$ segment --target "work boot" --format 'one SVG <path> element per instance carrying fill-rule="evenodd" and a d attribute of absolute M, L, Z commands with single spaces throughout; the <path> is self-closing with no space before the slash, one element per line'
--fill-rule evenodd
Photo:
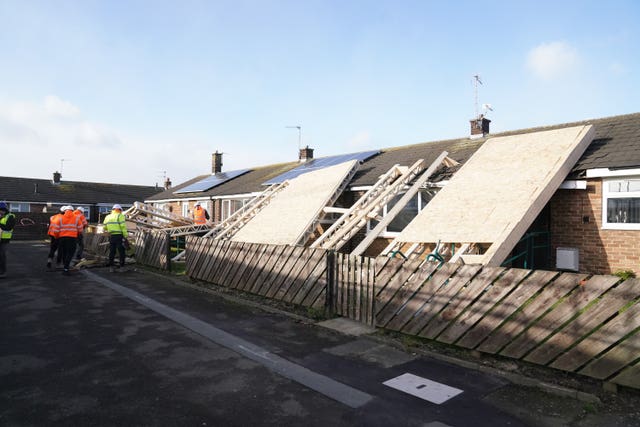
<path fill-rule="evenodd" d="M 49 258 L 48 259 L 46 266 L 48 270 L 51 270 L 52 264 L 52 260 L 53 259 Z"/>
<path fill-rule="evenodd" d="M 64 269 L 62 274 L 66 276 L 69 276 L 70 274 L 69 269 L 66 268 Z"/>

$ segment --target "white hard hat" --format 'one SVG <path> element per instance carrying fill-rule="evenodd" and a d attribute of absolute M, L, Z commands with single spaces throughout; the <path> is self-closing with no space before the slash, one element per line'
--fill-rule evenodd
<path fill-rule="evenodd" d="M 122 210 L 122 208 L 119 204 L 115 204 L 112 209 L 117 210 L 115 209 Z"/>
<path fill-rule="evenodd" d="M 72 210 L 73 210 L 73 207 L 71 205 L 68 205 L 63 207 L 64 208 L 63 211 Z"/>
<path fill-rule="evenodd" d="M 197 201 L 194 206 L 201 206 L 201 203 L 198 201 Z"/>
<path fill-rule="evenodd" d="M 62 212 L 66 211 L 67 206 L 65 205 L 64 205 L 60 207 L 60 211 Z"/>

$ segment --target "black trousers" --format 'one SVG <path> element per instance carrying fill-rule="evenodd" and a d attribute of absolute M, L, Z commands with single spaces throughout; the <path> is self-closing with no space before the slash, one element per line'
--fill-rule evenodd
<path fill-rule="evenodd" d="M 116 250 L 118 251 L 119 255 L 119 264 L 121 267 L 125 265 L 125 249 L 123 243 L 123 234 L 110 234 L 110 242 L 109 261 L 108 265 L 113 267 L 115 258 Z"/>
<path fill-rule="evenodd" d="M 83 250 L 84 250 L 83 235 L 82 233 L 79 233 L 77 237 L 77 246 L 76 259 L 79 260 L 82 258 Z"/>
<path fill-rule="evenodd" d="M 9 239 L 5 241 L 0 241 L 0 275 L 4 275 L 6 272 L 7 259 L 6 255 L 7 247 L 9 243 Z"/>
<path fill-rule="evenodd" d="M 57 263 L 61 263 L 62 261 L 62 251 L 59 247 L 59 240 L 52 236 L 48 236 L 50 237 L 50 250 L 48 256 L 49 259 L 53 260 L 54 255 L 56 255 L 56 250 L 57 252 Z"/>
<path fill-rule="evenodd" d="M 76 237 L 62 237 L 57 240 L 59 240 L 59 248 L 62 252 L 62 256 L 63 266 L 66 271 L 70 268 L 70 264 L 72 260 L 76 250 Z"/>

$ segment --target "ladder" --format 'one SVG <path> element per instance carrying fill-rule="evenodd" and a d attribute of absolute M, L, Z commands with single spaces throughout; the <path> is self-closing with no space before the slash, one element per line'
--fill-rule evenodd
<path fill-rule="evenodd" d="M 164 209 L 158 208 L 151 205 L 140 202 L 134 202 L 132 207 L 123 212 L 128 221 L 130 221 L 145 227 L 154 228 L 163 228 L 190 225 L 194 224 L 192 219 L 174 214 Z"/>

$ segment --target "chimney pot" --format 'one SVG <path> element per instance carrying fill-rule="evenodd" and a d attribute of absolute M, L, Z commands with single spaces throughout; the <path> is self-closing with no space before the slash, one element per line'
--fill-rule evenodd
<path fill-rule="evenodd" d="M 471 137 L 477 136 L 475 137 L 486 136 L 489 132 L 489 127 L 491 120 L 487 119 L 481 114 L 475 119 L 470 120 L 471 130 Z"/>
<path fill-rule="evenodd" d="M 212 154 L 212 173 L 214 174 L 221 173 L 222 171 L 222 154 L 224 153 L 216 151 L 216 152 Z"/>
<path fill-rule="evenodd" d="M 59 184 L 61 180 L 62 174 L 57 171 L 53 173 L 53 183 L 55 184 Z"/>
<path fill-rule="evenodd" d="M 167 177 L 164 183 L 164 187 L 166 191 L 167 190 L 171 188 L 172 184 L 171 179 Z"/>
<path fill-rule="evenodd" d="M 313 155 L 314 149 L 310 148 L 309 147 L 309 146 L 304 147 L 306 148 L 301 148 L 299 151 L 299 161 L 301 162 L 305 162 L 309 161 L 313 159 Z"/>

